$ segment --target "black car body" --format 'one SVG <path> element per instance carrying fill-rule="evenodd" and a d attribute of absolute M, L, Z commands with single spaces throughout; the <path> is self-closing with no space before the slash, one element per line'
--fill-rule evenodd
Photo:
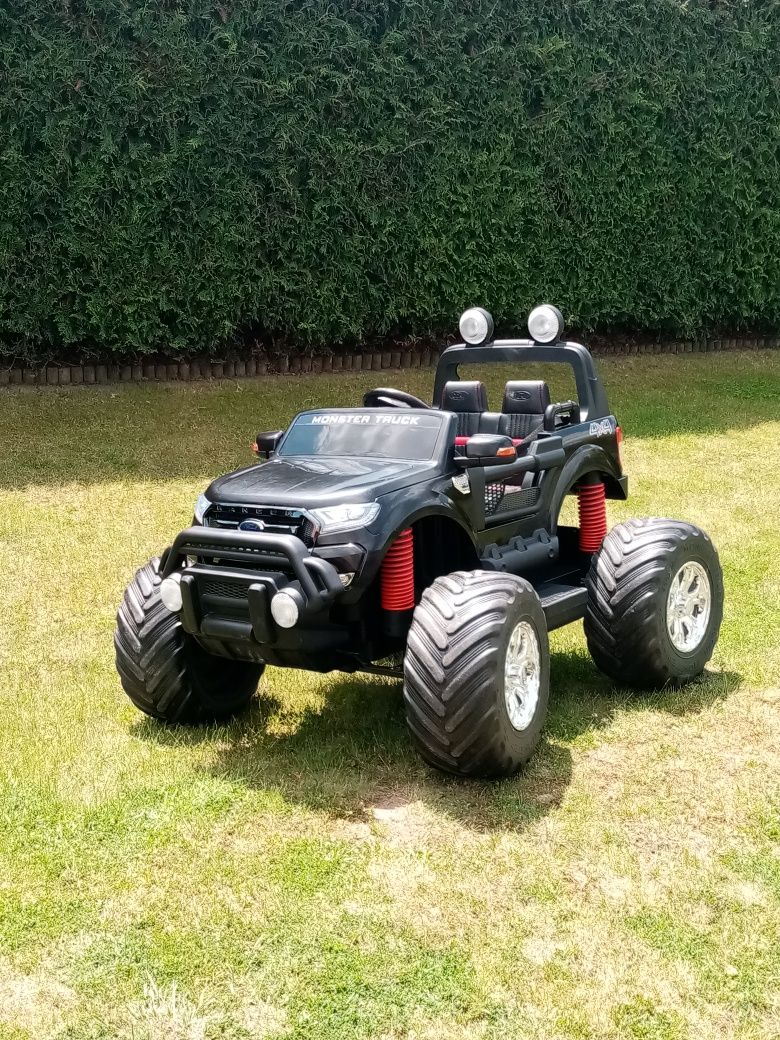
<path fill-rule="evenodd" d="M 205 493 L 209 503 L 200 521 L 180 534 L 162 558 L 162 579 L 180 575 L 183 628 L 212 654 L 320 671 L 396 671 L 383 661 L 402 650 L 414 603 L 408 595 L 388 610 L 393 595 L 383 593 L 383 573 L 389 553 L 403 532 L 411 531 L 414 601 L 435 578 L 461 568 L 508 572 L 526 577 L 538 591 L 550 629 L 584 615 L 586 597 L 583 580 L 590 559 L 581 549 L 577 528 L 558 526 L 563 499 L 589 481 L 603 485 L 606 497 L 626 498 L 627 484 L 619 454 L 620 431 L 590 353 L 580 344 L 541 345 L 529 340 L 511 340 L 475 347 L 458 344 L 442 352 L 436 371 L 433 407 L 394 391 L 374 391 L 379 407 L 310 410 L 297 416 L 283 435 L 271 435 L 269 458 L 214 480 Z M 579 400 L 550 404 L 540 381 L 507 383 L 506 412 L 488 412 L 476 383 L 459 380 L 458 366 L 509 363 L 521 370 L 531 362 L 566 364 L 572 368 Z M 298 616 L 289 628 L 276 623 L 270 604 L 280 592 L 293 598 Z M 329 515 L 358 517 L 354 522 L 322 523 L 323 510 Z M 511 438 L 510 432 L 534 425 L 527 435 Z"/>
<path fill-rule="evenodd" d="M 137 571 L 118 610 L 115 643 L 117 667 L 125 692 L 139 709 L 166 723 L 215 721 L 248 707 L 267 664 L 321 671 L 365 671 L 402 677 L 406 719 L 412 741 L 426 763 L 458 776 L 509 777 L 527 762 L 540 741 L 550 693 L 549 629 L 583 618 L 586 644 L 596 666 L 620 685 L 643 689 L 685 684 L 701 674 L 717 642 L 723 610 L 723 578 L 716 550 L 706 533 L 688 522 L 663 518 L 629 519 L 608 530 L 606 499 L 628 496 L 620 452 L 622 435 L 589 351 L 579 344 L 562 342 L 563 315 L 545 303 L 530 313 L 527 324 L 533 339 L 492 342 L 493 318 L 480 307 L 466 310 L 459 321 L 464 343 L 444 350 L 437 366 L 432 406 L 399 389 L 380 388 L 367 392 L 361 408 L 317 409 L 299 413 L 287 430 L 258 434 L 255 450 L 266 460 L 217 479 L 197 501 L 194 522 L 159 559 L 155 557 Z M 460 366 L 508 365 L 513 376 L 539 362 L 571 366 L 578 399 L 553 403 L 545 380 L 508 379 L 500 412 L 490 411 L 483 382 L 461 378 Z M 577 497 L 576 523 L 560 522 L 567 495 Z"/>

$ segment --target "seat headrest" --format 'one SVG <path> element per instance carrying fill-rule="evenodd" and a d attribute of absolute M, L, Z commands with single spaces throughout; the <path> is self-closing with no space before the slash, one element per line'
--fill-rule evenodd
<path fill-rule="evenodd" d="M 506 383 L 502 408 L 502 413 L 515 414 L 537 414 L 542 415 L 551 402 L 549 388 L 546 382 L 539 380 L 515 380 Z"/>
<path fill-rule="evenodd" d="M 440 406 L 442 410 L 456 412 L 482 412 L 488 409 L 486 388 L 482 382 L 474 380 L 468 381 L 458 380 L 448 382 L 444 385 Z"/>

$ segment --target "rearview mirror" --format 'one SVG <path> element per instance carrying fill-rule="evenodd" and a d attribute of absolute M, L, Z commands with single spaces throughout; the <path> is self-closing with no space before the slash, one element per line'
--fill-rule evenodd
<path fill-rule="evenodd" d="M 482 466 L 499 465 L 511 463 L 517 458 L 516 448 L 511 438 L 503 435 L 482 433 L 471 436 L 465 444 L 465 464 L 472 466 L 478 465 Z"/>
<path fill-rule="evenodd" d="M 285 431 L 281 430 L 277 431 L 258 433 L 252 447 L 253 452 L 260 457 L 267 459 L 271 456 L 276 449 L 283 436 Z"/>

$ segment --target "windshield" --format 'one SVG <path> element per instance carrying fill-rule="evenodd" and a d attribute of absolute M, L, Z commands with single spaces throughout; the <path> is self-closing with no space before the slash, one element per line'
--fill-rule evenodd
<path fill-rule="evenodd" d="M 373 457 L 425 461 L 432 458 L 444 418 L 441 414 L 421 411 L 391 410 L 381 411 L 372 409 L 364 411 L 342 411 L 307 413 L 298 416 L 289 429 L 278 451 L 279 456 L 342 456 Z"/>

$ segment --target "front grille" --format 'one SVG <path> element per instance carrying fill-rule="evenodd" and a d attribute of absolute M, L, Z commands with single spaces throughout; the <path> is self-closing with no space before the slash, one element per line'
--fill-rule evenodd
<path fill-rule="evenodd" d="M 248 587 L 247 582 L 208 579 L 199 583 L 199 591 L 204 596 L 242 599 L 246 598 Z"/>
<path fill-rule="evenodd" d="M 228 577 L 202 575 L 197 580 L 197 600 L 204 615 L 231 618 L 245 621 L 249 620 L 248 590 L 251 583 L 246 581 L 233 580 Z"/>
<path fill-rule="evenodd" d="M 307 545 L 314 545 L 315 526 L 303 510 L 259 505 L 230 505 L 215 503 L 209 508 L 204 520 L 204 526 L 232 530 L 238 529 L 242 521 L 253 520 L 260 521 L 263 525 L 261 529 L 273 534 L 289 534 L 297 536 Z"/>

